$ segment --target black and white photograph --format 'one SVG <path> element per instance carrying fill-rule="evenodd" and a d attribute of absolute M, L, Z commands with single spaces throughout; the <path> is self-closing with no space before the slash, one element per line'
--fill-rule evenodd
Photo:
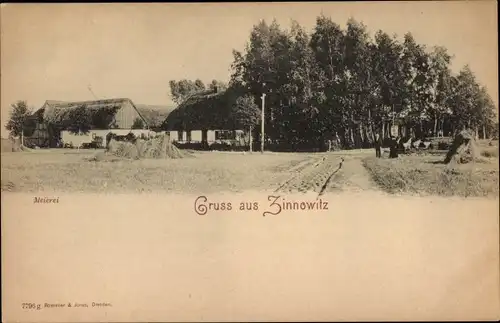
<path fill-rule="evenodd" d="M 500 319 L 499 216 L 498 59 L 497 2 L 481 1 L 412 1 L 188 3 L 1 4 L 1 121 L 2 269 L 3 319 L 7 322 L 169 321 L 450 320 Z"/>

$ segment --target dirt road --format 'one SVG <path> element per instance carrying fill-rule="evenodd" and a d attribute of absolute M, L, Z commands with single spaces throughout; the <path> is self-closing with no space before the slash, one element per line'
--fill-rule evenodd
<path fill-rule="evenodd" d="M 290 169 L 292 175 L 285 181 L 276 188 L 275 192 L 292 193 L 314 191 L 320 196 L 328 192 L 349 191 L 356 191 L 377 190 L 368 173 L 361 163 L 364 154 L 351 154 L 330 153 L 318 155 L 316 158 L 310 158 Z"/>

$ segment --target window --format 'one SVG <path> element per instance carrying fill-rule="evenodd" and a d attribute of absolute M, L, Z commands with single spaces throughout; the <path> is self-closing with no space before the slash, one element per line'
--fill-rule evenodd
<path fill-rule="evenodd" d="M 232 140 L 236 139 L 236 136 L 235 131 L 225 130 L 219 130 L 215 131 L 215 140 Z"/>

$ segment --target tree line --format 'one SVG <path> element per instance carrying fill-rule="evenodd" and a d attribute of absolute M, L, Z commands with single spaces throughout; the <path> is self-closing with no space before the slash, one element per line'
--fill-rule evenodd
<path fill-rule="evenodd" d="M 174 80 L 169 81 L 170 92 L 173 103 L 179 104 L 187 99 L 190 95 L 208 90 L 208 91 L 221 90 L 225 90 L 229 87 L 225 82 L 216 80 L 215 79 L 206 85 L 204 83 L 201 79 L 196 79 L 195 81 L 184 79 L 178 81 Z"/>
<path fill-rule="evenodd" d="M 263 20 L 254 26 L 244 51 L 233 50 L 232 74 L 229 86 L 247 94 L 247 98 L 238 102 L 236 112 L 245 119 L 254 120 L 247 126 L 255 126 L 261 121 L 254 118 L 245 118 L 245 115 L 254 115 L 262 94 L 266 92 L 266 135 L 270 141 L 292 144 L 314 144 L 338 137 L 344 147 L 359 147 L 372 144 L 375 133 L 380 133 L 384 138 L 390 136 L 390 127 L 394 124 L 399 125 L 399 136 L 420 138 L 452 134 L 464 129 L 471 129 L 481 137 L 492 136 L 498 128 L 495 105 L 486 88 L 479 83 L 471 69 L 466 65 L 455 75 L 451 70 L 452 57 L 444 46 L 429 48 L 417 42 L 409 31 L 401 40 L 379 29 L 372 38 L 364 24 L 350 18 L 344 30 L 327 16 L 320 15 L 313 30 L 310 34 L 294 20 L 289 30 L 282 28 L 275 19 L 270 25 Z M 249 95 L 254 101 L 248 101 Z"/>

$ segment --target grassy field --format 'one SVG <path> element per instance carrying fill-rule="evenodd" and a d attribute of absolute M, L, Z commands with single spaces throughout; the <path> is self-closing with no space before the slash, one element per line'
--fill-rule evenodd
<path fill-rule="evenodd" d="M 273 191 L 277 189 L 288 194 L 299 191 L 329 192 L 364 191 L 370 190 L 396 194 L 408 194 L 452 196 L 479 196 L 498 197 L 499 189 L 498 148 L 482 145 L 481 163 L 461 165 L 451 168 L 441 163 L 444 158 L 445 151 L 415 155 L 400 155 L 399 159 L 374 158 L 374 150 L 357 150 L 328 153 L 265 153 L 195 152 L 192 158 L 172 159 L 160 159 L 88 161 L 99 152 L 92 150 L 70 150 L 66 149 L 36 150 L 29 152 L 2 153 L 1 181 L 3 191 L 24 192 L 81 192 L 104 193 L 161 192 L 196 193 L 259 191 Z M 339 170 L 339 162 L 342 157 L 343 163 Z"/>
<path fill-rule="evenodd" d="M 77 151 L 60 149 L 58 150 L 43 150 L 32 152 L 2 153 L 2 167 L 1 171 L 2 187 L 11 186 L 10 190 L 15 191 L 35 192 L 39 191 L 48 192 L 52 191 L 73 192 L 173 192 L 204 192 L 258 190 L 273 188 L 290 176 L 288 170 L 297 164 L 312 157 L 300 154 L 281 154 L 267 153 L 263 155 L 258 154 L 200 152 L 195 154 L 193 158 L 157 160 L 153 159 L 137 160 L 120 160 L 112 162 L 101 162 L 89 161 L 85 159 L 94 156 L 97 152 L 90 150 Z"/>
<path fill-rule="evenodd" d="M 499 180 L 498 147 L 482 147 L 479 162 L 450 166 L 443 163 L 445 152 L 433 154 L 411 155 L 402 155 L 397 159 L 379 159 L 370 157 L 363 160 L 364 165 L 371 175 L 374 182 L 383 190 L 390 193 L 403 193 L 425 195 L 458 196 L 465 197 L 469 196 L 498 197 L 499 191 Z"/>

